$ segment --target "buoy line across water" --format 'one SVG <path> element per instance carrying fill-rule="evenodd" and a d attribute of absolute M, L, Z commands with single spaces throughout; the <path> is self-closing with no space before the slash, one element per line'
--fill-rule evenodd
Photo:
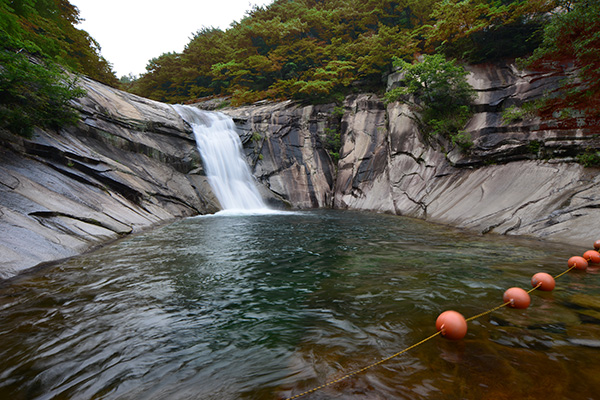
<path fill-rule="evenodd" d="M 514 287 L 507 289 L 503 295 L 503 304 L 466 319 L 459 312 L 452 310 L 442 312 L 435 321 L 437 332 L 405 349 L 362 368 L 348 373 L 336 379 L 327 382 L 311 389 L 284 399 L 289 400 L 297 399 L 342 381 L 401 355 L 440 335 L 451 340 L 460 340 L 465 337 L 468 329 L 467 323 L 506 306 L 518 309 L 526 309 L 531 303 L 530 293 L 536 290 L 551 291 L 555 288 L 557 279 L 575 269 L 585 271 L 590 264 L 600 265 L 600 240 L 596 240 L 593 245 L 595 249 L 586 251 L 582 256 L 572 256 L 567 263 L 568 269 L 553 277 L 549 273 L 541 272 L 534 274 L 531 280 L 532 289 L 526 291 L 522 288 Z"/>

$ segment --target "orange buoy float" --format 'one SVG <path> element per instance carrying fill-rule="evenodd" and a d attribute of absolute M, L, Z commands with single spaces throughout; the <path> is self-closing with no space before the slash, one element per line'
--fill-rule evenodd
<path fill-rule="evenodd" d="M 588 265 L 588 263 L 585 258 L 578 256 L 573 256 L 568 260 L 568 264 L 569 268 L 573 268 L 583 270 L 587 269 Z"/>
<path fill-rule="evenodd" d="M 531 280 L 532 287 L 537 287 L 537 289 L 544 291 L 552 291 L 555 287 L 555 279 L 549 274 L 542 272 L 534 274 Z"/>
<path fill-rule="evenodd" d="M 596 240 L 594 243 L 594 247 L 595 249 L 600 251 L 600 240 Z"/>
<path fill-rule="evenodd" d="M 600 254 L 598 251 L 592 250 L 588 250 L 583 254 L 583 258 L 589 263 L 587 264 L 600 264 Z"/>
<path fill-rule="evenodd" d="M 510 303 L 509 305 L 514 308 L 523 309 L 527 308 L 530 304 L 531 300 L 529 294 L 521 288 L 513 287 L 505 291 L 504 296 L 503 294 L 503 299 L 505 303 Z"/>
<path fill-rule="evenodd" d="M 436 329 L 445 337 L 452 340 L 459 340 L 465 337 L 467 330 L 467 323 L 463 315 L 455 311 L 450 310 L 444 312 L 439 315 L 436 321 Z"/>

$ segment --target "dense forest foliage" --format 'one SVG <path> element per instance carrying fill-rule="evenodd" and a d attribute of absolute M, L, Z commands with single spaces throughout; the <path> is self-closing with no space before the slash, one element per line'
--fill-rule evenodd
<path fill-rule="evenodd" d="M 430 59 L 449 67 L 457 64 L 487 62 L 520 57 L 524 67 L 546 70 L 571 77 L 565 81 L 561 91 L 550 95 L 546 101 L 535 105 L 536 111 L 551 112 L 560 109 L 569 117 L 581 112 L 600 116 L 600 2 L 596 0 L 366 0 L 359 2 L 348 0 L 276 0 L 268 6 L 252 8 L 241 21 L 235 22 L 226 31 L 206 26 L 195 33 L 183 52 L 163 54 L 149 61 L 146 73 L 134 80 L 117 81 L 110 65 L 100 54 L 100 46 L 86 32 L 76 28 L 79 18 L 78 9 L 65 0 L 0 0 L 0 126 L 25 134 L 35 125 L 60 125 L 74 117 L 65 106 L 70 99 L 81 95 L 73 80 L 63 73 L 64 69 L 83 74 L 104 83 L 164 102 L 188 102 L 207 97 L 228 97 L 234 106 L 264 99 L 293 99 L 310 102 L 338 102 L 351 92 L 366 91 L 385 92 L 385 76 L 397 67 L 410 72 L 410 66 L 432 54 L 439 57 Z M 441 120 L 439 107 L 419 105 L 424 113 L 423 126 L 433 132 L 449 130 L 469 116 L 462 99 L 454 121 Z M 415 67 L 414 71 L 428 74 L 427 68 Z M 420 94 L 415 85 L 413 94 Z"/>
<path fill-rule="evenodd" d="M 78 9 L 65 0 L 0 0 L 0 128 L 5 128 L 22 135 L 28 135 L 34 126 L 59 126 L 76 121 L 78 115 L 67 105 L 70 99 L 83 95 L 83 91 L 77 87 L 75 73 L 83 74 L 109 85 L 118 85 L 118 81 L 111 69 L 110 65 L 100 54 L 100 47 L 87 33 L 75 27 L 80 20 Z"/>
<path fill-rule="evenodd" d="M 578 72 L 569 76 L 563 83 L 561 90 L 550 94 L 541 104 L 538 111 L 544 114 L 551 114 L 559 111 L 565 117 L 578 117 L 583 113 L 588 116 L 595 117 L 598 125 L 600 125 L 600 81 L 600 0 L 578 0 L 566 1 L 562 0 L 558 9 L 553 9 L 553 14 L 551 19 L 544 29 L 543 41 L 531 57 L 523 60 L 524 66 L 540 70 L 558 73 L 562 73 L 567 69 L 573 68 Z"/>
<path fill-rule="evenodd" d="M 145 74 L 132 85 L 131 90 L 141 95 L 166 102 L 179 102 L 207 96 L 231 96 L 234 105 L 265 99 L 304 99 L 312 101 L 329 101 L 340 97 L 353 90 L 380 89 L 384 87 L 382 77 L 391 70 L 394 58 L 412 62 L 417 55 L 437 53 L 466 62 L 481 62 L 530 54 L 543 42 L 543 29 L 551 20 L 549 13 L 561 7 L 562 0 L 367 0 L 359 2 L 347 0 L 276 0 L 270 6 L 253 8 L 246 17 L 225 31 L 208 27 L 198 31 L 182 53 L 167 53 L 150 61 Z"/>

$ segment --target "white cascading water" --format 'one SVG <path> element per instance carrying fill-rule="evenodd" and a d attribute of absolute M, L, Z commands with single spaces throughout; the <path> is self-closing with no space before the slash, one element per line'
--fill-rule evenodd
<path fill-rule="evenodd" d="M 254 183 L 253 177 L 243 156 L 241 140 L 236 132 L 233 120 L 229 117 L 221 113 L 203 111 L 195 107 L 174 104 L 174 108 L 184 120 L 189 123 L 193 130 L 199 152 L 203 162 L 209 182 L 224 210 L 231 211 L 264 211 L 268 210 L 259 193 Z"/>

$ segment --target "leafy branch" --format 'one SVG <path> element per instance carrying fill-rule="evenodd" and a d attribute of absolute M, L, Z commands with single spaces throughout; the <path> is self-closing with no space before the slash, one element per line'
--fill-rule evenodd
<path fill-rule="evenodd" d="M 16 51 L 5 45 L 11 43 L 11 39 L 0 32 L 0 38 L 4 39 L 5 46 L 0 51 L 0 128 L 5 128 L 16 134 L 27 137 L 31 135 L 34 126 L 58 128 L 64 125 L 73 124 L 79 120 L 78 112 L 69 105 L 70 101 L 85 94 L 84 90 L 76 85 L 77 78 L 71 75 L 67 75 L 60 66 L 47 59 L 42 61 L 31 57 L 27 51 L 22 48 Z"/>

